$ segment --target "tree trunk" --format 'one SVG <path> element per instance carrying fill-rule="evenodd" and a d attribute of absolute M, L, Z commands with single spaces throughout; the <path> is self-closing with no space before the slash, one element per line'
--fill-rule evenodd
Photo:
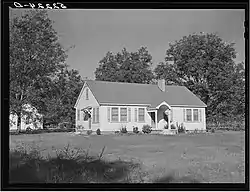
<path fill-rule="evenodd" d="M 21 112 L 18 112 L 17 115 L 17 131 L 20 132 L 21 130 Z"/>

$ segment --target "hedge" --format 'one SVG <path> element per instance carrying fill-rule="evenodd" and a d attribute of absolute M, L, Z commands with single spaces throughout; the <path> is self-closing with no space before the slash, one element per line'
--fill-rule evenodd
<path fill-rule="evenodd" d="M 75 132 L 75 129 L 73 128 L 67 129 L 63 129 L 60 128 L 56 129 L 39 129 L 31 130 L 23 131 L 23 130 L 19 132 L 18 131 L 14 132 L 10 132 L 10 135 L 14 135 L 27 134 L 35 134 L 48 133 L 63 132 Z"/>

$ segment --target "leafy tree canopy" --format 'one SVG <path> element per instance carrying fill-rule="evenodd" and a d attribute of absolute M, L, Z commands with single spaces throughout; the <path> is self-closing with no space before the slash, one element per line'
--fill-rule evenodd
<path fill-rule="evenodd" d="M 18 115 L 19 123 L 21 114 L 26 113 L 23 106 L 26 104 L 31 104 L 40 112 L 44 109 L 44 105 L 42 105 L 41 98 L 45 93 L 47 88 L 51 81 L 51 77 L 60 69 L 65 67 L 64 63 L 67 56 L 64 49 L 59 42 L 56 31 L 52 28 L 52 23 L 45 10 L 32 10 L 19 17 L 10 18 L 10 48 L 9 46 L 10 59 L 10 113 Z"/>
<path fill-rule="evenodd" d="M 46 111 L 45 116 L 44 118 L 48 121 L 56 123 L 56 124 L 64 121 L 73 123 L 74 125 L 75 117 L 75 109 L 73 108 L 77 99 L 84 82 L 83 81 L 77 70 L 73 69 L 70 70 L 66 68 L 65 68 L 61 70 L 61 71 L 53 80 L 48 91 L 47 97 L 43 100 L 46 105 Z"/>
<path fill-rule="evenodd" d="M 244 68 L 243 63 L 235 64 L 234 60 L 236 57 L 236 53 L 233 43 L 227 43 L 220 38 L 217 34 L 207 34 L 201 33 L 199 34 L 194 34 L 187 36 L 185 36 L 181 39 L 169 45 L 169 48 L 166 52 L 165 63 L 160 63 L 155 69 L 156 78 L 165 78 L 167 83 L 170 84 L 184 85 L 201 98 L 201 100 L 208 105 L 207 111 L 209 116 L 218 115 L 226 116 L 235 114 L 243 109 L 244 101 Z"/>
<path fill-rule="evenodd" d="M 99 67 L 96 69 L 95 74 L 96 80 L 110 81 L 117 82 L 142 83 L 151 83 L 154 76 L 153 73 L 151 69 L 152 65 L 152 57 L 148 52 L 146 47 L 141 47 L 138 51 L 134 52 L 128 52 L 124 47 L 122 51 L 115 54 L 108 52 L 104 58 L 99 62 Z"/>

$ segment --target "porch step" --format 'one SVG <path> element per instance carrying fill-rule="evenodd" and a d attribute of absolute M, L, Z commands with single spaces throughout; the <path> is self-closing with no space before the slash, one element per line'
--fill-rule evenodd
<path fill-rule="evenodd" d="M 175 129 L 166 129 L 162 130 L 163 131 L 159 134 L 168 135 L 176 135 L 177 134 L 177 130 Z"/>
<path fill-rule="evenodd" d="M 164 131 L 162 130 L 151 129 L 153 130 L 150 132 L 154 133 L 158 133 Z"/>

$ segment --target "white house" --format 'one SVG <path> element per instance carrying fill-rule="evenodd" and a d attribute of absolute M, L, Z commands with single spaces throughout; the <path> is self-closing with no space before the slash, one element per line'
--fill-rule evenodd
<path fill-rule="evenodd" d="M 29 126 L 32 129 L 42 129 L 43 127 L 43 116 L 37 112 L 37 109 L 29 104 L 25 104 L 27 105 L 24 105 L 24 110 L 28 112 L 32 112 L 31 116 L 28 119 L 27 115 L 22 115 L 21 120 L 21 130 L 26 130 Z M 17 115 L 13 114 L 10 114 L 9 117 L 9 127 L 10 131 L 18 130 L 17 129 L 17 119 L 18 121 Z"/>
<path fill-rule="evenodd" d="M 76 127 L 81 124 L 86 129 L 90 129 L 94 131 L 99 128 L 102 131 L 112 131 L 119 130 L 122 126 L 126 126 L 128 131 L 132 131 L 134 126 L 138 127 L 140 131 L 143 125 L 150 124 L 154 130 L 162 130 L 166 124 L 169 129 L 170 127 L 170 123 L 177 124 L 183 124 L 187 130 L 206 130 L 206 119 L 205 110 L 206 106 L 200 99 L 184 86 L 166 86 L 164 80 L 159 80 L 158 85 L 148 84 L 127 83 L 86 80 L 75 104 L 76 114 Z"/>

